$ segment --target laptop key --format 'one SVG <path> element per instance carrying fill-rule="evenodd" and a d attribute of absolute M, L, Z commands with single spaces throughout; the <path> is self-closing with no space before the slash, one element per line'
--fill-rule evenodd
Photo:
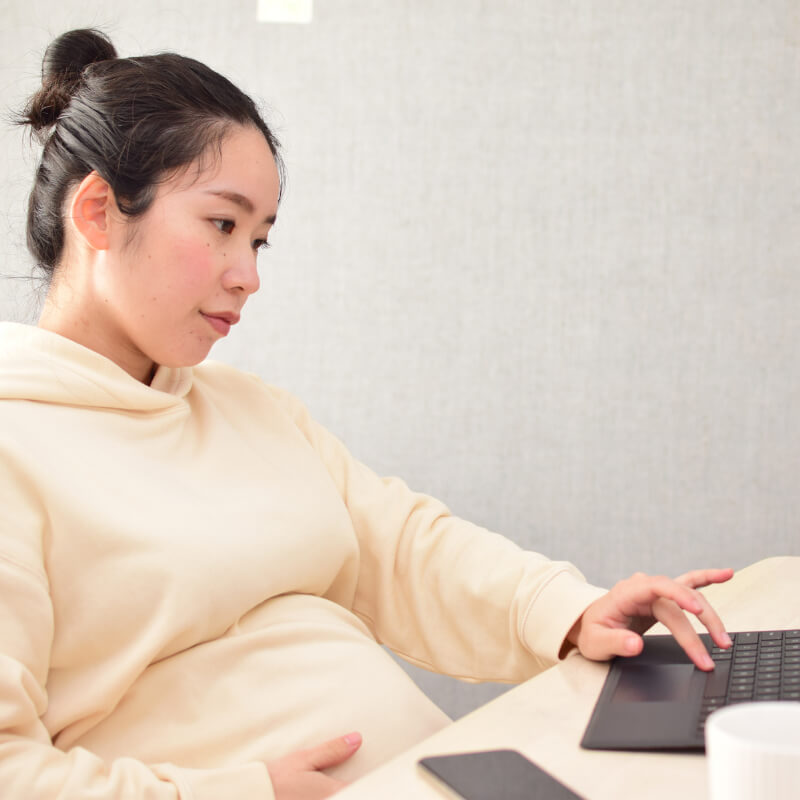
<path fill-rule="evenodd" d="M 782 663 L 782 659 L 781 652 L 777 651 L 778 652 L 767 654 L 763 654 L 759 657 L 758 662 L 760 664 L 778 664 Z"/>
<path fill-rule="evenodd" d="M 753 667 L 741 668 L 734 668 L 732 671 L 732 675 L 736 677 L 740 677 L 745 678 L 754 676 L 756 671 L 754 665 Z"/>

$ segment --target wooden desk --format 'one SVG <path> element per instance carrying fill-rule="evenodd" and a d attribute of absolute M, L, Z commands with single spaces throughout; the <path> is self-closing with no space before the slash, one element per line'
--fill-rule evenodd
<path fill-rule="evenodd" d="M 462 751 L 508 747 L 518 749 L 589 800 L 618 800 L 629 797 L 675 800 L 679 790 L 680 800 L 704 800 L 707 796 L 705 757 L 701 754 L 688 755 L 586 751 L 578 746 L 608 669 L 605 664 L 590 662 L 577 654 L 473 712 L 359 780 L 335 796 L 347 800 L 441 800 L 442 795 L 417 774 L 416 760 L 422 756 Z M 780 557 L 763 560 L 737 573 L 730 582 L 704 590 L 730 631 L 764 628 L 800 628 L 800 557 Z"/>

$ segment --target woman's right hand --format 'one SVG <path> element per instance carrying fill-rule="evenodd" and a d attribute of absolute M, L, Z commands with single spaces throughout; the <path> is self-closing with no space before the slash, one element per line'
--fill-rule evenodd
<path fill-rule="evenodd" d="M 309 749 L 297 751 L 267 764 L 276 800 L 321 800 L 332 795 L 345 786 L 344 782 L 331 778 L 320 770 L 341 764 L 353 755 L 362 744 L 362 736 L 357 733 L 351 733 L 345 736 L 333 739 Z"/>

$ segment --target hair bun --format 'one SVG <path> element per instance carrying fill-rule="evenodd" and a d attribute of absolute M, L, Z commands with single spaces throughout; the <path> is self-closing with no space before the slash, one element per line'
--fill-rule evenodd
<path fill-rule="evenodd" d="M 85 67 L 92 63 L 116 58 L 116 50 L 106 35 L 96 29 L 76 29 L 63 34 L 54 40 L 48 47 L 44 54 L 42 68 L 42 78 L 44 86 L 53 81 L 66 80 L 77 80 Z"/>
<path fill-rule="evenodd" d="M 93 29 L 76 29 L 63 34 L 51 42 L 44 54 L 42 66 L 42 87 L 30 100 L 23 113 L 21 123 L 30 125 L 37 133 L 52 126 L 67 106 L 80 83 L 82 73 L 89 64 L 116 58 L 117 53 L 109 38 L 100 31 Z"/>

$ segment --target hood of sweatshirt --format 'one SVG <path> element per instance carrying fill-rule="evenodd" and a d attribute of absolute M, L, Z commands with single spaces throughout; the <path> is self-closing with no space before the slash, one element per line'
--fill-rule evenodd
<path fill-rule="evenodd" d="M 145 412 L 163 410 L 180 405 L 191 388 L 193 372 L 189 367 L 175 368 L 159 367 L 150 386 L 138 381 L 111 360 L 63 336 L 34 326 L 10 322 L 0 322 L 0 399 L 28 400 L 67 405 Z"/>

